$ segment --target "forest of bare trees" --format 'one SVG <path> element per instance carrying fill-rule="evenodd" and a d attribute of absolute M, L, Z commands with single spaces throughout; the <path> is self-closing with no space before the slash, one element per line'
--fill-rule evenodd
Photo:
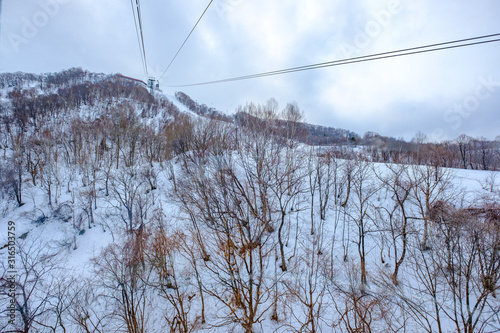
<path fill-rule="evenodd" d="M 391 141 L 369 134 L 329 146 L 307 145 L 310 128 L 304 125 L 303 113 L 294 102 L 281 109 L 274 99 L 263 105 L 249 104 L 239 107 L 237 119 L 216 117 L 192 117 L 179 111 L 167 98 L 150 95 L 144 87 L 125 79 L 72 71 L 41 78 L 20 75 L 1 79 L 10 103 L 2 104 L 0 129 L 2 219 L 22 210 L 30 231 L 17 239 L 16 318 L 14 326 L 6 317 L 10 283 L 3 254 L 0 296 L 0 330 L 20 332 L 319 332 L 491 332 L 500 330 L 498 293 L 500 274 L 500 188 L 495 171 L 500 163 L 499 142 L 460 136 L 455 142 L 438 143 Z M 475 186 L 463 186 L 455 168 L 488 170 Z M 79 274 L 66 258 L 89 255 Z M 108 237 L 102 246 L 83 253 L 93 237 Z M 353 142 L 363 140 L 363 149 L 352 149 Z M 39 85 L 22 85 L 27 79 Z"/>

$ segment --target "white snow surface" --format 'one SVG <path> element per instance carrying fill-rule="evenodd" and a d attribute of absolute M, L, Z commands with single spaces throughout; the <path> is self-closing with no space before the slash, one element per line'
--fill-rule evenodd
<path fill-rule="evenodd" d="M 409 321 L 395 304 L 416 304 L 415 309 L 428 311 L 431 329 L 437 329 L 437 322 L 433 321 L 431 297 L 426 293 L 416 293 L 419 283 L 414 265 L 415 260 L 429 258 L 434 250 L 419 251 L 417 242 L 421 236 L 421 222 L 412 219 L 407 257 L 399 272 L 397 286 L 386 283 L 394 268 L 394 256 L 386 235 L 380 232 L 384 214 L 394 206 L 392 194 L 380 186 L 380 178 L 401 166 L 393 164 L 365 163 L 367 172 L 366 187 L 373 190 L 367 202 L 366 212 L 371 216 L 366 226 L 366 258 L 368 277 L 366 285 L 362 286 L 359 281 L 358 227 L 356 223 L 360 208 L 353 192 L 346 206 L 341 205 L 346 193 L 329 197 L 325 219 L 320 218 L 317 193 L 313 204 L 308 175 L 316 166 L 312 163 L 303 163 L 305 175 L 302 190 L 286 212 L 285 248 L 288 270 L 282 272 L 278 266 L 280 258 L 276 246 L 264 262 L 264 277 L 267 283 L 274 283 L 282 293 L 276 307 L 279 320 L 273 320 L 271 306 L 274 288 L 270 288 L 268 298 L 260 306 L 263 316 L 252 332 L 310 332 L 311 324 L 306 322 L 307 310 L 290 290 L 315 299 L 315 329 L 319 332 L 342 332 L 346 318 L 341 316 L 339 308 L 352 306 L 348 298 L 339 299 L 337 295 L 379 295 L 379 307 L 370 309 L 379 314 L 384 306 L 389 310 L 384 319 L 374 318 L 373 331 L 380 329 L 386 320 L 405 326 L 405 332 L 421 332 L 422 328 L 415 319 Z M 121 299 L 121 294 L 106 288 L 109 276 L 102 272 L 114 266 L 118 260 L 102 263 L 114 249 L 123 247 L 132 232 L 123 218 L 126 212 L 112 189 L 106 196 L 104 172 L 98 170 L 96 178 L 96 200 L 92 204 L 94 223 L 90 223 L 83 196 L 90 186 L 83 186 L 83 170 L 60 163 L 58 174 L 61 181 L 49 206 L 47 190 L 40 183 L 34 184 L 27 173 L 23 174 L 23 205 L 19 208 L 12 199 L 5 197 L 0 204 L 0 271 L 8 272 L 9 226 L 15 225 L 16 272 L 18 280 L 26 277 L 21 257 L 25 252 L 37 260 L 34 265 L 39 272 L 43 272 L 30 300 L 33 310 L 40 304 L 47 290 L 55 291 L 58 287 L 70 289 L 70 295 L 89 287 L 94 294 L 86 298 L 82 308 L 89 310 L 87 320 L 94 320 L 108 311 L 115 315 L 103 318 L 104 332 L 126 332 L 115 303 Z M 167 297 L 175 295 L 176 290 L 184 292 L 191 306 L 188 316 L 194 332 L 245 332 L 222 302 L 232 303 L 231 295 L 220 291 L 223 287 L 218 279 L 220 272 L 203 269 L 203 260 L 198 258 L 201 278 L 204 282 L 206 324 L 201 322 L 201 301 L 195 273 L 187 255 L 190 245 L 184 252 L 175 250 L 168 258 L 176 269 L 178 289 L 145 289 L 144 315 L 146 332 L 169 332 L 165 318 L 172 320 L 174 311 Z M 138 187 L 141 194 L 151 205 L 145 218 L 145 228 L 152 238 L 158 230 L 163 230 L 173 240 L 188 239 L 194 224 L 174 195 L 172 172 L 182 181 L 181 157 L 161 163 L 135 165 L 137 173 L 148 170 L 157 175 L 156 189 L 150 189 L 145 183 Z M 450 186 L 434 199 L 448 199 L 456 208 L 481 207 L 486 204 L 497 203 L 500 198 L 500 177 L 497 172 L 450 169 L 438 169 L 449 175 Z M 200 177 L 215 175 L 225 170 L 219 164 L 236 165 L 236 177 L 244 177 L 242 167 L 249 157 L 236 152 L 226 152 L 226 156 L 213 155 L 201 164 Z M 57 317 L 50 301 L 37 319 L 56 326 Z M 63 313 L 62 320 L 68 332 L 84 332 L 71 317 L 70 311 Z M 302 163 L 313 148 L 299 146 L 294 163 Z M 208 221 L 200 221 L 202 236 L 207 243 L 213 241 Z M 197 118 L 173 97 L 155 91 L 156 97 L 166 97 L 183 112 Z M 456 330 L 451 318 L 443 315 L 441 324 L 444 332 L 452 332 Z M 75 110 L 81 118 L 92 117 L 100 106 Z M 482 328 L 483 332 L 498 331 L 497 317 L 492 317 Z M 452 298 L 447 294 L 440 299 L 443 312 L 453 307 Z M 10 299 L 2 292 L 0 300 L 0 312 L 5 310 Z M 414 216 L 418 216 L 417 204 L 408 202 L 408 210 Z M 490 294 L 489 303 L 493 309 L 500 307 L 500 302 Z M 350 162 L 338 159 L 339 171 L 344 171 Z M 213 261 L 224 259 L 222 247 L 219 254 L 213 253 Z M 311 219 L 316 220 L 315 235 L 311 235 Z M 276 230 L 265 236 L 275 242 Z M 126 186 L 135 184 L 135 176 L 127 179 Z M 38 325 L 38 332 L 50 332 L 49 328 Z M 0 327 L 5 327 L 6 316 L 1 316 Z M 444 246 L 444 242 L 431 244 L 435 249 Z M 127 170 L 113 170 L 114 177 Z M 273 223 L 277 223 L 276 212 L 272 212 Z M 312 282 L 312 289 L 308 291 L 306 282 Z M 147 121 L 160 121 L 160 115 Z M 4 150 L 7 159 L 12 152 Z M 427 168 L 419 165 L 412 170 Z M 55 331 L 63 332 L 59 325 Z M 219 297 L 211 296 L 210 290 Z M 95 263 L 102 262 L 99 269 Z"/>

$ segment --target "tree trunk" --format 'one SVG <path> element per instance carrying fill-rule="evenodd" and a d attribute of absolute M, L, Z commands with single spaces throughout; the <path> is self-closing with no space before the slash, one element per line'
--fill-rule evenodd
<path fill-rule="evenodd" d="M 283 272 L 286 271 L 287 271 L 286 261 L 284 251 L 284 246 L 282 238 L 282 231 L 284 226 L 285 220 L 285 214 L 282 212 L 281 220 L 280 225 L 278 231 L 278 240 L 280 248 L 280 253 L 282 261 L 282 263 L 280 266 Z"/>

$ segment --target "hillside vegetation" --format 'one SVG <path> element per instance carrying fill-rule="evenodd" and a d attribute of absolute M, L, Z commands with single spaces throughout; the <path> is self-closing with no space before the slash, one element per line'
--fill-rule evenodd
<path fill-rule="evenodd" d="M 350 132 L 305 124 L 300 108 L 293 102 L 281 110 L 273 99 L 264 105 L 249 103 L 229 116 L 195 102 L 182 92 L 174 102 L 160 92 L 149 93 L 142 83 L 117 75 L 93 74 L 76 68 L 56 74 L 0 74 L 1 158 L 0 163 L 0 265 L 0 331 L 33 332 L 476 332 L 499 331 L 500 303 L 497 296 L 500 276 L 500 179 L 496 170 L 500 163 L 499 142 L 465 137 L 445 143 L 426 143 L 420 135 L 412 143 L 368 133 L 362 137 Z M 10 226 L 15 226 L 15 242 L 6 236 Z M 9 267 L 11 248 L 15 249 L 15 268 Z M 319 140 L 323 132 L 330 142 Z"/>

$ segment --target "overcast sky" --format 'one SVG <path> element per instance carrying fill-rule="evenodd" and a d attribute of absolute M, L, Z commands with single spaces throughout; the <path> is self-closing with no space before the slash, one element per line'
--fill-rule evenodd
<path fill-rule="evenodd" d="M 197 101 L 230 113 L 247 102 L 263 103 L 273 96 L 283 108 L 288 102 L 297 102 L 310 123 L 349 129 L 361 135 L 367 131 L 411 139 L 419 129 L 434 139 L 456 138 L 461 133 L 492 138 L 500 134 L 500 42 L 457 49 L 236 82 L 185 88 L 170 88 L 166 86 L 200 82 L 250 74 L 489 34 L 500 33 L 500 1 L 496 0 L 413 0 L 409 1 L 369 0 L 352 1 L 328 0 L 215 0 L 178 57 L 160 83 L 164 93 L 171 94 L 180 89 Z M 80 67 L 94 72 L 117 73 L 145 79 L 129 0 L 1 0 L 0 72 L 24 71 L 37 73 L 54 72 L 73 67 Z M 143 0 L 141 4 L 147 60 L 150 75 L 160 76 L 210 0 Z"/>

